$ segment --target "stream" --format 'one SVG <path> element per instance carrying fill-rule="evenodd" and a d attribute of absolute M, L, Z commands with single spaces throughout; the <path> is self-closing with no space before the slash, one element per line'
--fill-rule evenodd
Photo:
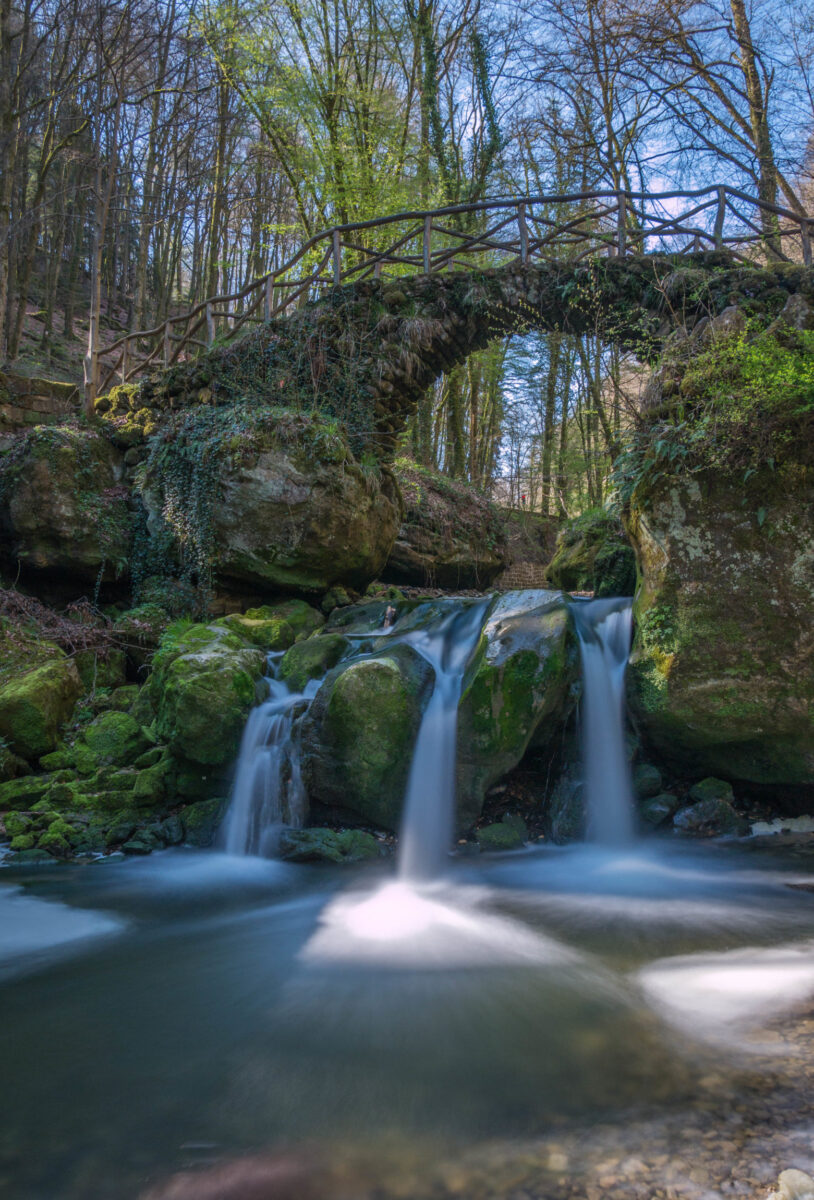
<path fill-rule="evenodd" d="M 222 844 L 233 853 L 176 849 L 142 859 L 5 870 L 0 885 L 0 1026 L 4 1035 L 0 1122 L 0 1194 L 19 1200 L 263 1200 L 397 1200 L 648 1197 L 758 1196 L 784 1167 L 814 1168 L 814 1101 L 810 1073 L 814 991 L 814 846 L 801 841 L 696 843 L 634 837 L 629 771 L 623 749 L 622 682 L 630 637 L 630 603 L 597 601 L 576 610 L 585 682 L 583 729 L 589 841 L 476 857 L 449 855 L 454 807 L 455 720 L 462 679 L 483 622 L 484 605 L 443 610 L 436 626 L 399 633 L 434 666 L 435 675 L 408 784 L 399 861 L 350 868 L 292 865 L 260 855 L 302 805 L 292 713 L 315 694 L 292 695 L 270 669 L 268 699 L 250 717 Z M 186 1184 L 166 1180 L 188 1170 L 204 1172 Z"/>

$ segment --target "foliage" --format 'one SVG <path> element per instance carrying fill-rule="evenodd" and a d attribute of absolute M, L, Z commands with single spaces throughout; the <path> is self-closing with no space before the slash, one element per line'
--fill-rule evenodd
<path fill-rule="evenodd" d="M 748 331 L 715 339 L 686 363 L 681 384 L 682 402 L 670 416 L 650 423 L 642 421 L 631 433 L 614 466 L 614 481 L 623 500 L 628 502 L 638 490 L 653 487 L 661 478 L 712 468 L 742 474 L 744 482 L 761 469 L 773 469 L 787 457 L 811 456 L 811 434 L 814 429 L 814 331 L 786 331 L 781 337 L 769 329 L 750 336 Z"/>

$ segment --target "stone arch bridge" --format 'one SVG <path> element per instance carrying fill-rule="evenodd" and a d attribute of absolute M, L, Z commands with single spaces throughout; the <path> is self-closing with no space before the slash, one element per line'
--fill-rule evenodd
<path fill-rule="evenodd" d="M 335 266 L 331 281 L 312 274 L 308 288 L 292 288 L 274 309 L 274 288 L 281 288 L 280 275 L 267 277 L 261 291 L 232 323 L 226 343 L 209 346 L 186 333 L 168 349 L 168 324 L 147 334 L 161 334 L 164 370 L 149 372 L 161 362 L 155 347 L 140 360 L 128 358 L 128 344 L 139 345 L 136 333 L 121 341 L 120 379 L 130 384 L 129 410 L 241 402 L 320 410 L 345 422 L 352 436 L 387 454 L 419 399 L 434 380 L 498 337 L 534 329 L 578 334 L 594 332 L 647 360 L 672 330 L 718 314 L 733 304 L 759 311 L 777 311 L 791 292 L 813 290 L 808 219 L 776 208 L 770 236 L 754 222 L 764 213 L 759 202 L 737 193 L 739 210 L 725 188 L 716 188 L 710 201 L 705 193 L 688 193 L 692 211 L 649 225 L 647 211 L 624 196 L 601 209 L 573 197 L 546 199 L 547 212 L 559 200 L 582 211 L 568 221 L 541 224 L 534 206 L 546 198 L 499 202 L 499 226 L 464 235 L 441 223 L 442 214 L 412 214 L 423 218 L 417 253 L 407 253 L 405 236 L 386 252 L 370 251 L 332 230 L 328 253 Z M 193 334 L 202 320 L 211 331 L 211 304 L 179 317 Z M 117 408 L 117 392 L 96 400 L 98 412 Z M 471 221 L 486 205 L 454 210 Z M 509 222 L 517 222 L 516 237 L 499 239 Z M 750 231 L 740 210 L 752 204 Z M 359 262 L 344 270 L 341 264 L 353 253 Z M 263 300 L 264 316 L 249 316 Z M 432 236 L 444 242 L 433 251 Z"/>

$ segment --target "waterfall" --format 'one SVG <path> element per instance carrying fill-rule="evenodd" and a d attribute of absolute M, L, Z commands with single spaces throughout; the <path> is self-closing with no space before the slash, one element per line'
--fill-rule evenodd
<path fill-rule="evenodd" d="M 632 626 L 632 601 L 628 599 L 603 599 L 590 601 L 576 601 L 572 606 L 580 647 L 583 671 L 583 721 L 582 732 L 589 839 L 603 845 L 626 844 L 634 839 L 633 797 L 631 774 L 624 743 L 624 677 L 630 650 Z"/>
<path fill-rule="evenodd" d="M 435 672 L 434 690 L 421 721 L 409 775 L 399 841 L 399 874 L 404 880 L 423 881 L 438 876 L 452 842 L 454 828 L 458 706 L 466 668 L 476 645 L 490 600 L 463 606 L 457 600 L 452 611 L 431 627 L 405 635 L 401 640 L 409 644 L 431 664 Z"/>
<path fill-rule="evenodd" d="M 275 678 L 277 663 L 283 654 L 269 654 L 269 673 L 266 678 L 269 694 L 265 701 L 251 711 L 242 738 L 231 802 L 221 833 L 221 839 L 227 853 L 238 855 L 272 854 L 282 825 L 300 826 L 306 807 L 306 797 L 300 774 L 299 745 L 294 732 L 294 723 L 317 691 L 318 681 L 309 684 L 305 694 L 291 692 L 286 683 Z"/>

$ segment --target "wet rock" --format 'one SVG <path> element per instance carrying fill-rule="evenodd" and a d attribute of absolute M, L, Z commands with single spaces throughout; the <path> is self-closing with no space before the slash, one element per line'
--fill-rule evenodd
<path fill-rule="evenodd" d="M 56 748 L 62 724 L 68 719 L 82 690 L 80 678 L 74 662 L 63 655 L 34 670 L 14 676 L 0 688 L 0 735 L 7 743 L 13 753 L 27 760 L 34 760 Z"/>
<path fill-rule="evenodd" d="M 301 725 L 303 779 L 311 799 L 375 827 L 394 831 L 398 828 L 412 754 L 422 714 L 434 683 L 431 666 L 409 646 L 398 645 L 371 658 L 339 665 L 329 673 Z"/>
<path fill-rule="evenodd" d="M 337 863 L 351 863 L 380 858 L 383 852 L 381 843 L 371 834 L 360 830 L 335 831 L 325 828 L 310 828 L 299 830 L 285 830 L 281 836 L 279 850 L 281 857 L 289 861 L 298 862 L 327 861 Z"/>
<path fill-rule="evenodd" d="M 575 700 L 574 686 L 578 677 L 578 654 L 566 607 L 559 593 L 543 591 L 507 592 L 492 609 L 465 677 L 458 717 L 458 814 L 460 828 L 468 828 L 480 815 L 488 789 L 519 762 L 530 746 L 545 746 L 564 724 Z"/>
<path fill-rule="evenodd" d="M 270 651 L 286 650 L 297 642 L 309 636 L 323 625 L 325 620 L 323 614 L 301 600 L 292 600 L 273 605 L 250 609 L 242 614 L 233 614 L 219 619 L 215 624 L 230 629 L 245 641 L 262 649 Z"/>
<path fill-rule="evenodd" d="M 677 812 L 673 819 L 674 828 L 683 833 L 712 836 L 739 835 L 748 832 L 748 823 L 743 820 L 726 800 L 711 798 L 700 801 Z"/>
<path fill-rule="evenodd" d="M 395 472 L 404 502 L 404 517 L 383 573 L 385 580 L 421 587 L 428 586 L 448 588 L 486 588 L 506 566 L 508 548 L 505 527 L 494 505 L 470 486 L 407 460 L 396 460 Z"/>
<path fill-rule="evenodd" d="M 149 743 L 139 723 L 128 713 L 111 711 L 102 714 L 83 730 L 82 740 L 91 752 L 97 764 L 122 766 L 131 763 L 143 753 Z"/>
<path fill-rule="evenodd" d="M 787 1169 L 780 1173 L 778 1180 L 778 1190 L 770 1195 L 769 1200 L 814 1200 L 814 1178 L 799 1169 Z"/>
<path fill-rule="evenodd" d="M 648 763 L 640 763 L 633 769 L 633 785 L 635 795 L 641 800 L 655 797 L 661 792 L 662 784 L 662 776 L 658 768 Z"/>
<path fill-rule="evenodd" d="M 22 447 L 2 469 L 4 502 L 0 507 L 0 532 L 4 535 L 10 554 L 31 568 L 60 575 L 68 582 L 94 583 L 98 578 L 113 579 L 127 570 L 132 528 L 123 487 L 123 459 L 106 438 L 81 427 L 63 425 L 32 430 Z"/>
<path fill-rule="evenodd" d="M 587 829 L 587 818 L 584 786 L 583 781 L 570 771 L 566 771 L 561 776 L 554 789 L 549 802 L 549 828 L 551 840 L 557 844 L 566 844 L 570 842 L 583 840 Z"/>
<path fill-rule="evenodd" d="M 639 807 L 639 813 L 642 820 L 645 824 L 653 828 L 661 827 L 670 819 L 680 806 L 680 802 L 677 796 L 672 793 L 661 793 L 642 802 Z"/>
<path fill-rule="evenodd" d="M 180 817 L 183 827 L 184 839 L 187 844 L 197 847 L 207 847 L 211 845 L 228 806 L 228 800 L 217 798 L 192 804 L 182 810 Z"/>

